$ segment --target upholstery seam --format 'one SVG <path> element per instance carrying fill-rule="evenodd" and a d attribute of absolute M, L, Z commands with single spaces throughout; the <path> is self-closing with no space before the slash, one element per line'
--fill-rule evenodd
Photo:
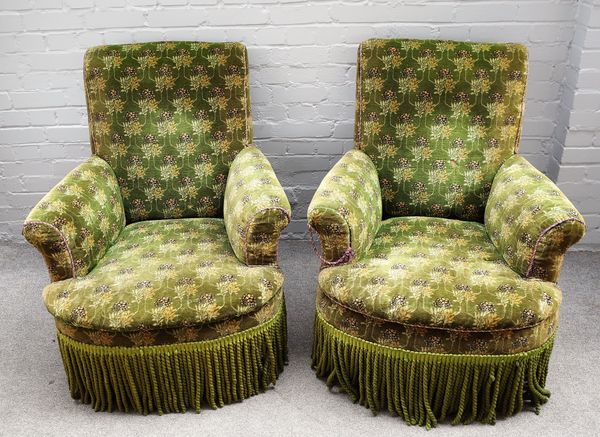
<path fill-rule="evenodd" d="M 67 250 L 69 257 L 71 268 L 71 274 L 73 278 L 77 277 L 75 273 L 75 268 L 74 261 L 70 246 L 69 246 L 66 238 L 64 234 L 55 226 L 47 222 L 41 221 L 37 221 L 26 221 L 23 226 L 24 230 L 32 226 L 39 225 L 43 225 L 47 226 L 53 230 L 58 234 Z"/>
<path fill-rule="evenodd" d="M 88 117 L 88 135 L 90 139 L 90 147 L 92 155 L 96 155 L 95 140 L 93 133 L 93 125 L 92 121 L 93 117 L 93 108 L 90 104 L 89 92 L 86 77 L 87 68 L 86 67 L 86 60 L 92 48 L 89 48 L 84 54 L 84 64 L 82 72 L 83 78 L 84 92 L 86 101 L 86 105 Z"/>
<path fill-rule="evenodd" d="M 553 342 L 557 331 L 556 327 L 553 332 L 541 346 L 533 349 L 512 354 L 469 354 L 434 352 L 419 351 L 401 348 L 396 348 L 359 337 L 353 336 L 333 325 L 328 321 L 325 318 L 321 311 L 317 308 L 317 314 L 321 319 L 320 321 L 326 324 L 330 328 L 336 331 L 359 341 L 364 342 L 370 345 L 385 349 L 391 351 L 404 351 L 425 356 L 437 356 L 441 355 L 457 357 L 457 358 L 464 357 L 513 357 L 526 355 L 541 349 L 551 341 Z"/>
<path fill-rule="evenodd" d="M 358 107 L 358 142 L 362 145 L 362 76 L 361 72 L 362 66 L 361 62 L 363 45 L 362 42 L 359 46 L 359 55 L 357 63 L 357 71 L 358 79 L 357 77 L 358 99 L 357 103 Z"/>
<path fill-rule="evenodd" d="M 524 66 L 526 67 L 524 84 L 523 97 L 521 102 L 521 106 L 520 110 L 518 124 L 519 122 L 519 128 L 515 139 L 515 143 L 513 147 L 513 153 L 517 155 L 520 144 L 520 140 L 522 133 L 523 126 L 522 124 L 525 107 L 525 101 L 527 88 L 528 66 L 528 53 L 527 49 L 524 45 L 525 49 L 525 53 Z"/>
<path fill-rule="evenodd" d="M 585 226 L 584 222 L 576 218 L 568 218 L 556 222 L 551 225 L 547 227 L 541 232 L 536 241 L 533 252 L 529 261 L 527 270 L 524 277 L 530 277 L 533 266 L 537 253 L 538 247 L 541 242 L 542 238 L 553 229 L 554 229 L 564 223 L 572 221 L 580 223 Z"/>
<path fill-rule="evenodd" d="M 506 331 L 517 331 L 536 327 L 547 319 L 541 320 L 533 324 L 520 327 L 510 328 L 502 328 L 486 330 L 449 328 L 427 325 L 415 324 L 395 321 L 364 313 L 348 306 L 348 305 L 329 295 L 322 287 L 318 286 L 325 296 L 331 300 L 336 304 L 348 310 L 356 313 L 368 318 L 388 323 L 392 323 L 404 326 L 419 328 L 434 329 L 447 331 L 475 333 L 488 333 Z"/>
<path fill-rule="evenodd" d="M 63 324 L 76 329 L 91 331 L 97 331 L 113 333 L 124 335 L 139 332 L 159 332 L 177 329 L 183 327 L 184 325 L 171 327 L 150 329 L 143 327 L 138 329 L 117 331 L 113 330 L 80 326 L 75 325 L 59 317 L 54 317 L 56 325 L 56 320 Z M 251 317 L 266 306 L 274 302 L 277 297 L 281 297 L 282 301 L 285 302 L 284 288 L 283 283 L 275 292 L 272 297 L 259 308 L 254 311 L 234 316 L 233 319 L 244 317 Z M 202 324 L 200 323 L 192 325 L 189 325 L 189 327 L 204 327 L 222 322 L 226 320 L 232 320 L 230 319 L 221 319 Z M 249 328 L 246 331 L 260 326 L 260 324 Z M 113 347 L 135 347 L 133 346 L 110 346 Z M 62 334 L 70 338 L 73 338 L 61 331 Z M 210 340 L 198 340 L 201 341 L 212 341 Z M 241 333 L 245 331 L 237 331 Z"/>
<path fill-rule="evenodd" d="M 246 143 L 249 144 L 254 140 L 250 138 L 249 131 L 249 127 L 248 112 L 250 103 L 247 97 L 247 90 L 249 82 L 249 72 L 247 60 L 247 49 L 244 44 L 239 43 L 243 46 L 244 52 L 243 60 L 245 73 L 244 86 L 244 90 L 245 122 L 246 124 L 245 129 Z"/>

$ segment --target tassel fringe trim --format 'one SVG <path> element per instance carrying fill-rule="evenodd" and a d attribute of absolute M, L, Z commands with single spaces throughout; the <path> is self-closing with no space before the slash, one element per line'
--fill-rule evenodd
<path fill-rule="evenodd" d="M 352 401 L 368 408 L 375 414 L 382 410 L 388 410 L 391 415 L 400 417 L 409 424 L 424 426 L 428 429 L 446 420 L 451 420 L 452 424 L 479 422 L 494 424 L 497 416 L 510 416 L 519 412 L 529 403 L 539 415 L 540 407 L 549 399 L 550 391 L 544 389 L 554 336 L 539 348 L 526 352 L 510 355 L 457 355 L 408 351 L 379 345 L 350 335 L 330 325 L 317 312 L 312 353 L 312 365 L 318 377 L 325 378 L 328 386 L 338 385 L 351 397 Z"/>
<path fill-rule="evenodd" d="M 242 400 L 266 390 L 269 385 L 274 384 L 287 361 L 287 336 L 285 310 L 283 305 L 277 315 L 263 324 L 247 330 L 209 341 L 142 347 L 112 347 L 92 345 L 78 342 L 58 332 L 58 341 L 72 397 L 92 406 L 97 411 L 134 411 L 145 415 L 156 410 L 158 414 L 187 411 L 188 407 L 200 413 L 202 402 L 214 409 Z"/>

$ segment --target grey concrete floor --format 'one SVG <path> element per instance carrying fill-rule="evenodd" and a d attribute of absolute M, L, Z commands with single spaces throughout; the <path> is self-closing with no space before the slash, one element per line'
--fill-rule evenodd
<path fill-rule="evenodd" d="M 0 243 L 0 347 L 0 435 L 12 436 L 57 435 L 64 436 L 125 435 L 196 435 L 209 436 L 226 435 L 265 436 L 303 435 L 386 436 L 394 434 L 406 436 L 426 433 L 425 429 L 409 426 L 385 413 L 374 416 L 365 408 L 351 403 L 345 395 L 328 390 L 322 381 L 316 378 L 310 368 L 310 353 L 316 277 L 318 264 L 308 243 L 301 241 L 282 242 L 281 263 L 286 276 L 286 294 L 288 314 L 290 362 L 274 388 L 241 403 L 214 410 L 205 410 L 199 415 L 194 413 L 142 416 L 133 414 L 95 413 L 89 406 L 80 404 L 70 398 L 55 338 L 52 319 L 43 306 L 40 292 L 49 281 L 42 259 L 33 248 L 25 245 Z M 600 434 L 600 253 L 572 252 L 567 255 L 560 284 L 564 292 L 561 323 L 552 358 L 548 386 L 554 393 L 538 417 L 530 411 L 500 421 L 494 426 L 485 425 L 453 426 L 444 424 L 429 433 L 447 436 L 549 436 L 591 436 Z"/>

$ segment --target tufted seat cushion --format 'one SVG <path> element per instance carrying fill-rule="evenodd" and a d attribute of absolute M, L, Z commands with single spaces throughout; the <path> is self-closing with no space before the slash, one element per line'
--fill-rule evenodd
<path fill-rule="evenodd" d="M 54 282 L 44 289 L 44 300 L 48 309 L 62 324 L 88 329 L 121 332 L 177 328 L 183 326 L 214 324 L 254 313 L 280 295 L 283 279 L 282 272 L 275 266 L 247 266 L 239 261 L 231 249 L 222 219 L 196 218 L 148 221 L 139 222 L 126 226 L 114 244 L 91 272 L 83 277 Z"/>
<path fill-rule="evenodd" d="M 322 270 L 319 276 L 319 288 L 328 300 L 351 312 L 337 319 L 347 324 L 339 329 L 360 331 L 368 318 L 375 319 L 380 327 L 382 323 L 420 328 L 434 328 L 447 333 L 451 331 L 469 334 L 494 331 L 514 331 L 530 329 L 555 320 L 562 297 L 560 289 L 553 283 L 523 278 L 509 267 L 492 244 L 483 225 L 479 223 L 427 217 L 400 217 L 386 220 L 382 224 L 369 251 L 355 262 Z M 347 316 L 352 313 L 357 314 L 355 327 Z M 542 342 L 555 330 L 552 322 L 552 329 L 543 335 Z"/>

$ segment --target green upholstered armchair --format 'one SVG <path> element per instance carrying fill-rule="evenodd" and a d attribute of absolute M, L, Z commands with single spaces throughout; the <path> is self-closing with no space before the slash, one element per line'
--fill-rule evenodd
<path fill-rule="evenodd" d="M 27 218 L 22 233 L 42 253 L 53 281 L 43 292 L 44 302 L 56 321 L 58 341 L 72 396 L 100 410 L 179 412 L 191 408 L 199 411 L 203 401 L 213 408 L 246 398 L 274 383 L 287 358 L 283 276 L 277 265 L 277 244 L 281 232 L 289 223 L 290 205 L 267 159 L 252 143 L 252 127 L 249 107 L 247 53 L 243 45 L 236 43 L 162 42 L 95 47 L 86 52 L 84 73 L 93 156 L 74 170 L 44 197 Z"/>
<path fill-rule="evenodd" d="M 530 404 L 537 412 L 550 394 L 544 387 L 562 296 L 556 283 L 565 250 L 581 238 L 585 229 L 581 215 L 552 182 L 517 154 L 527 73 L 527 52 L 522 45 L 391 39 L 367 41 L 360 45 L 358 57 L 355 147 L 334 166 L 316 192 L 308 211 L 310 229 L 318 232 L 322 245 L 322 267 L 318 280 L 313 365 L 318 375 L 343 388 L 353 400 L 375 411 L 386 410 L 412 424 L 432 426 L 449 418 L 453 423 L 494 422 L 497 414 L 510 416 Z"/>

